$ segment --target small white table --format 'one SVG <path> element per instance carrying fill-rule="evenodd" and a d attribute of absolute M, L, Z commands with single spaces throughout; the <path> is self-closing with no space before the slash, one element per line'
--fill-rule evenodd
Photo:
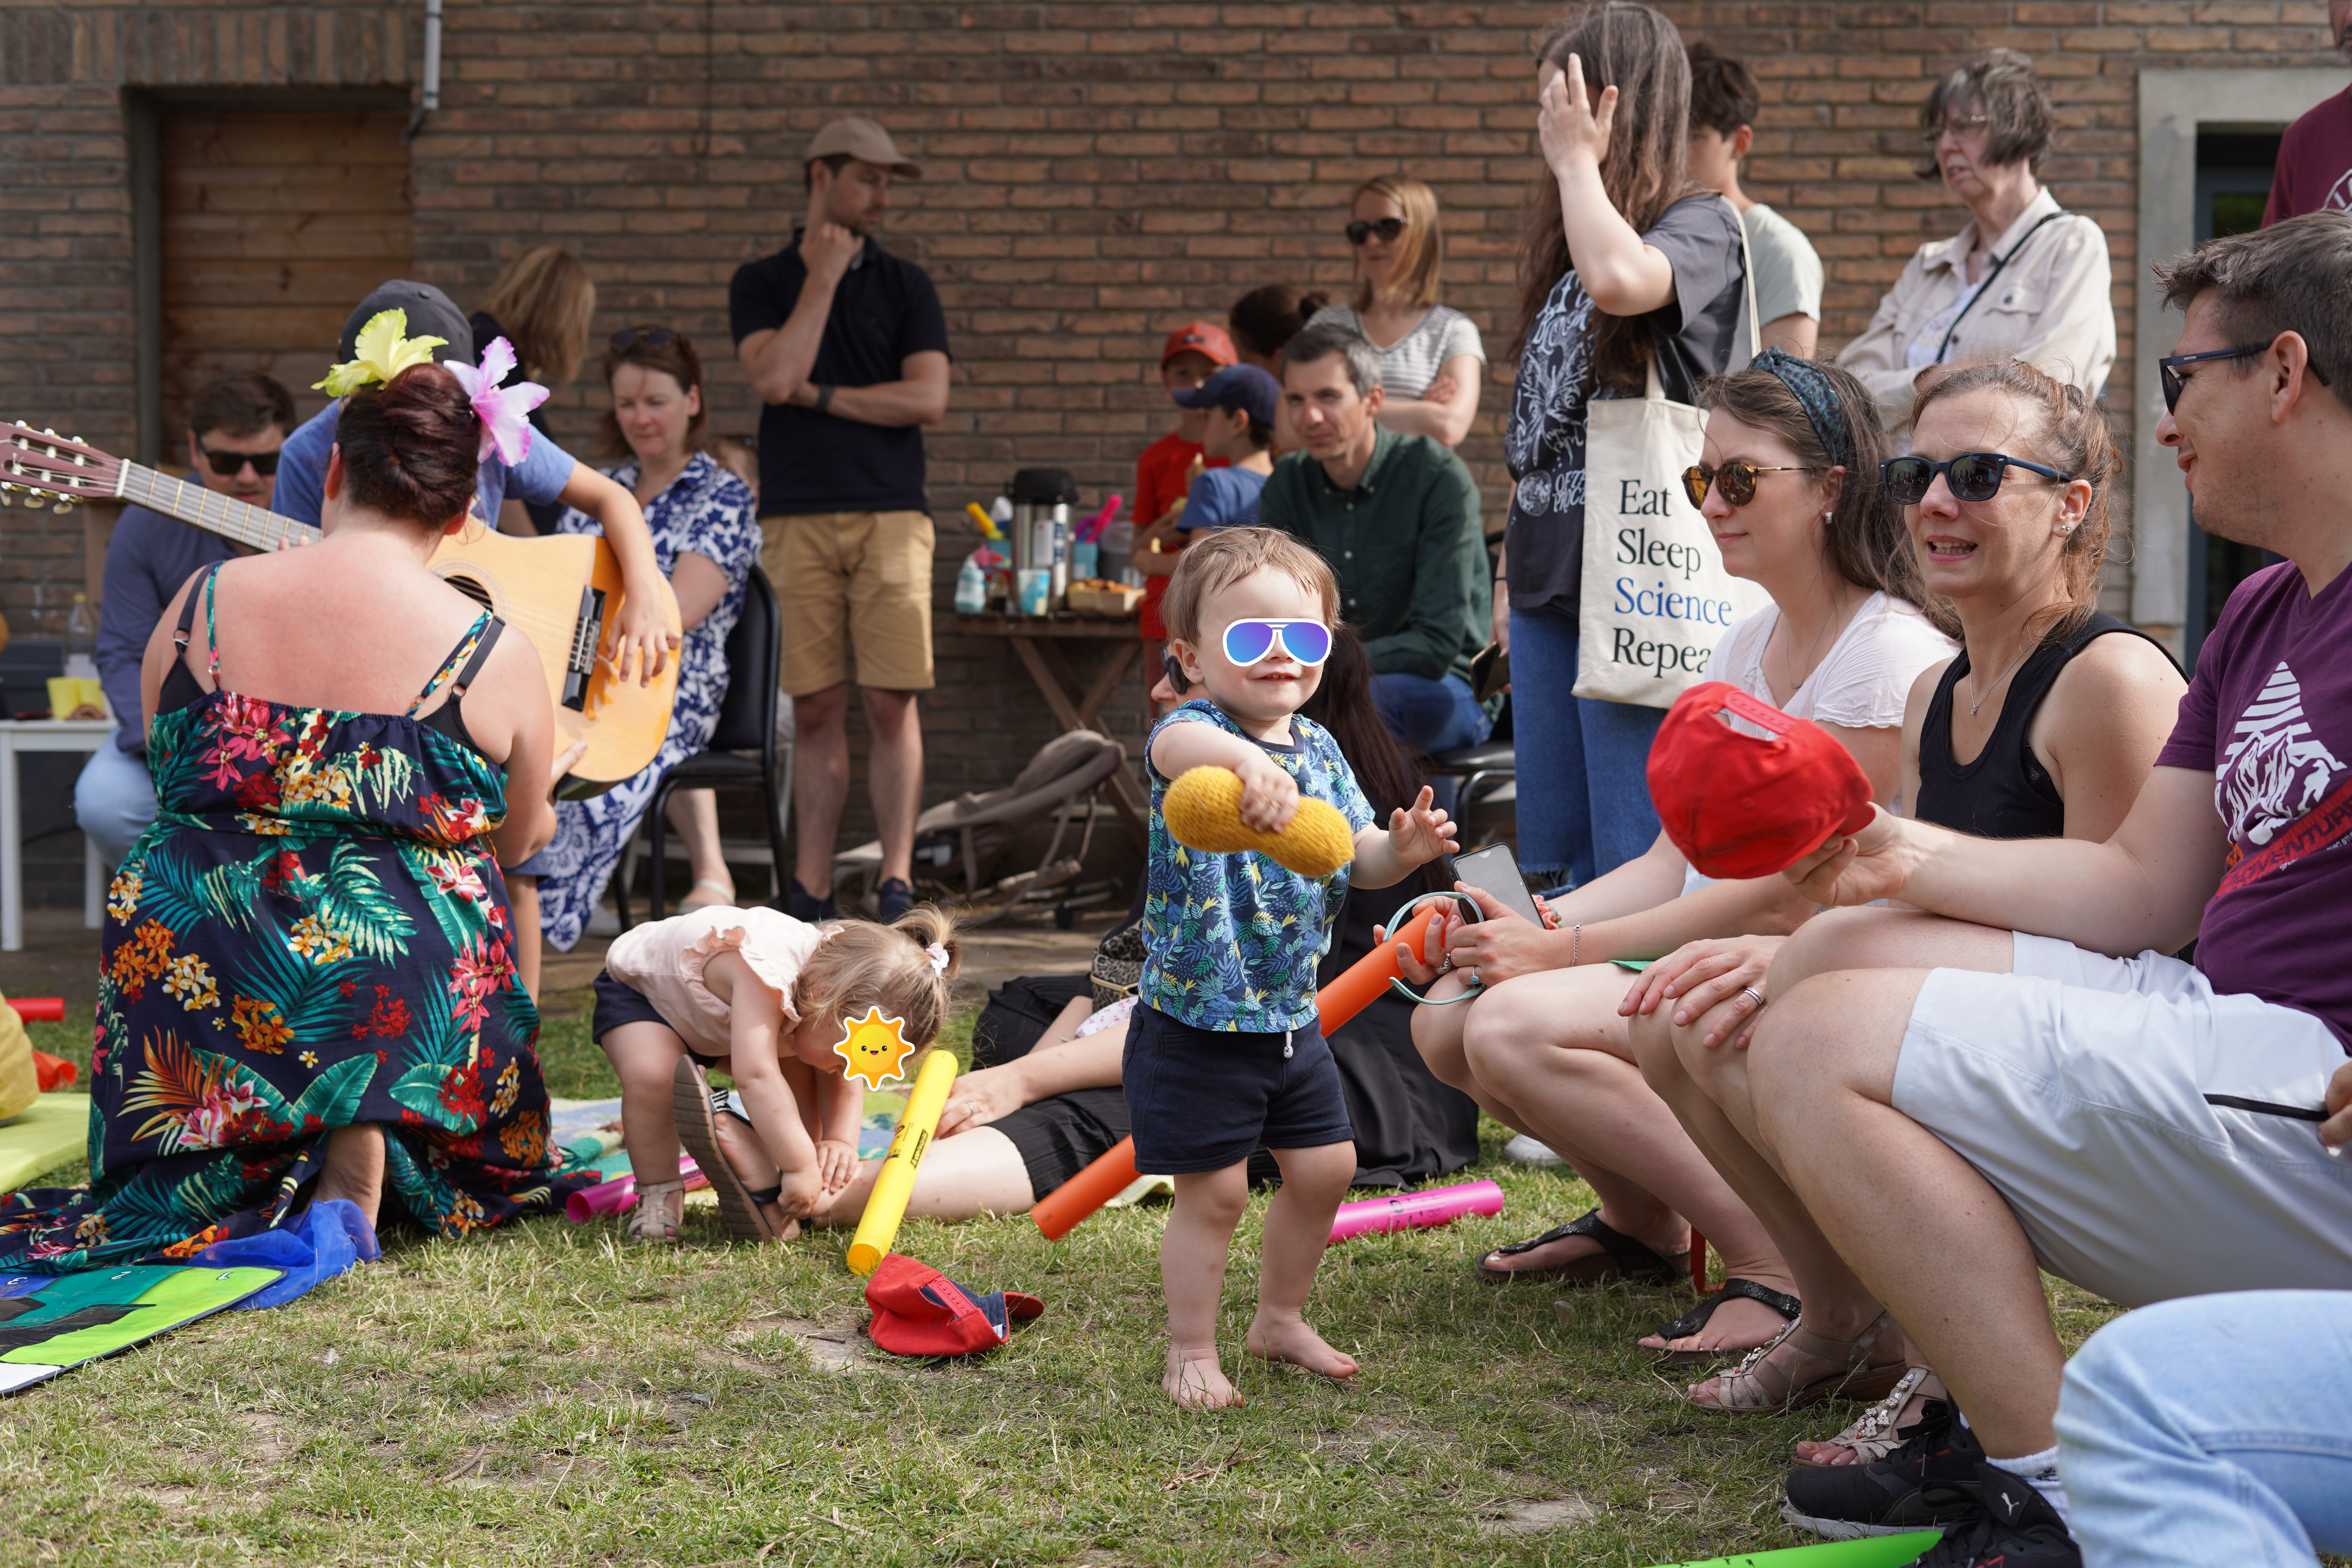
<path fill-rule="evenodd" d="M 23 948 L 21 805 L 17 757 L 26 752 L 88 753 L 110 742 L 119 726 L 110 720 L 79 720 L 0 721 L 0 951 L 17 952 Z M 106 871 L 95 846 L 85 837 L 85 925 L 91 930 L 101 927 Z"/>

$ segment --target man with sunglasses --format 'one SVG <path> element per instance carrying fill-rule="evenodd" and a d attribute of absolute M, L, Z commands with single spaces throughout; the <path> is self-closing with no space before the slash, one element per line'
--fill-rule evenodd
<path fill-rule="evenodd" d="M 2186 311 L 2157 436 L 2175 451 L 2202 528 L 2285 557 L 2242 584 L 2201 653 L 2171 736 L 2121 826 L 2107 842 L 1979 840 L 1887 814 L 1789 870 L 1806 895 L 1849 910 L 1809 922 L 1776 957 L 1747 1064 L 1748 1100 L 1730 1125 L 1774 1170 L 1747 1186 L 1852 1268 L 1850 1293 L 1808 1289 L 1804 1314 L 1822 1337 L 1859 1336 L 1885 1307 L 1950 1390 L 1962 1423 L 1935 1404 L 1903 1448 L 1873 1464 L 1793 1473 L 1787 1513 L 1825 1534 L 1939 1526 L 1946 1537 L 1920 1561 L 1937 1568 L 2289 1560 L 2254 1547 L 2253 1517 L 2296 1489 L 2304 1455 L 2346 1452 L 2352 1428 L 2340 1349 L 2352 1318 L 2305 1319 L 2282 1339 L 2224 1329 L 2169 1371 L 2198 1387 L 2242 1442 L 2158 1520 L 2120 1476 L 2060 1468 L 2116 1436 L 2069 1383 L 2036 1265 L 2126 1308 L 2222 1290 L 2352 1291 L 2352 213 L 2324 213 L 2209 244 L 2155 269 L 2168 301 Z M 1956 458 L 1944 476 L 1957 491 L 2000 477 Z M 2290 1394 L 2231 1395 L 2231 1364 Z M 1852 909 L 1884 899 L 1923 913 Z M 2166 956 L 2196 938 L 2194 964 Z M 2210 1524 L 2234 1509 L 2236 1535 Z"/>
<path fill-rule="evenodd" d="M 96 651 L 100 679 L 119 727 L 112 745 L 97 748 L 76 782 L 76 821 L 110 864 L 120 862 L 156 813 L 146 762 L 146 737 L 141 694 L 142 666 L 150 637 L 165 607 L 194 571 L 247 552 L 225 538 L 133 504 L 122 510 L 109 542 Z M 281 447 L 296 423 L 293 398 L 285 386 L 257 371 L 218 377 L 198 388 L 189 406 L 189 479 L 239 502 L 267 510 L 272 505 Z"/>

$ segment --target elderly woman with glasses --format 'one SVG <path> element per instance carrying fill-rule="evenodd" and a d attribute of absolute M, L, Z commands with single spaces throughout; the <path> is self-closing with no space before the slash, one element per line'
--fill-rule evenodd
<path fill-rule="evenodd" d="M 1916 171 L 1922 179 L 1937 178 L 1970 216 L 1955 237 L 1921 246 L 1884 299 L 1868 329 L 1836 357 L 1869 388 L 1897 446 L 1906 447 L 1913 400 L 1957 365 L 2014 356 L 2097 398 L 2116 353 L 2109 257 L 2102 230 L 2091 218 L 2064 212 L 2036 174 L 2052 146 L 2056 121 L 2050 97 L 2024 54 L 1996 47 L 1974 58 L 1939 81 L 1921 111 L 1928 158 Z"/>
<path fill-rule="evenodd" d="M 612 399 L 600 438 L 607 454 L 626 458 L 606 472 L 642 505 L 659 565 L 677 597 L 684 633 L 671 724 L 653 763 L 609 791 L 588 800 L 559 803 L 554 841 L 530 861 L 509 870 L 510 892 L 536 879 L 535 892 L 515 897 L 524 980 L 536 995 L 538 943 L 526 927 L 536 918 L 548 942 L 567 952 L 579 939 L 662 777 L 678 763 L 706 748 L 729 684 L 725 644 L 742 609 L 749 573 L 761 544 L 751 488 L 704 451 L 708 417 L 699 358 L 687 337 L 664 326 L 638 326 L 613 334 L 603 365 Z M 680 791 L 669 800 L 669 818 L 686 840 L 697 882 L 688 908 L 736 901 L 718 843 L 715 801 L 709 791 Z M 559 532 L 596 533 L 598 521 L 575 509 L 563 514 Z"/>
<path fill-rule="evenodd" d="M 1378 423 L 1402 434 L 1429 436 L 1449 447 L 1457 447 L 1468 433 L 1476 414 L 1486 358 L 1480 332 L 1466 316 L 1439 302 L 1444 250 L 1435 194 L 1419 180 L 1398 175 L 1370 178 L 1355 190 L 1344 231 L 1354 257 L 1355 289 L 1348 303 L 1327 306 L 1312 321 L 1339 321 L 1365 337 L 1379 354 L 1384 399 Z"/>

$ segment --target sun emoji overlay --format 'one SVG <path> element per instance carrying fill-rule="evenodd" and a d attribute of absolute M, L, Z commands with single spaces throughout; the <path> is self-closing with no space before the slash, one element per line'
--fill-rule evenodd
<path fill-rule="evenodd" d="M 883 1016 L 877 1006 L 870 1006 L 863 1017 L 843 1019 L 844 1037 L 834 1048 L 845 1063 L 845 1077 L 862 1079 L 869 1089 L 879 1089 L 886 1083 L 904 1079 L 904 1063 L 915 1047 L 904 1037 L 902 1018 Z"/>

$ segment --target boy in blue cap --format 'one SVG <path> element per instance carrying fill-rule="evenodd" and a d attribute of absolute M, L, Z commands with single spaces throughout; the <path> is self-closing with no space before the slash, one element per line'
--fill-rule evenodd
<path fill-rule="evenodd" d="M 1180 406 L 1206 415 L 1201 440 L 1204 458 L 1226 460 L 1227 468 L 1205 469 L 1193 480 L 1176 526 L 1185 534 L 1223 527 L 1257 526 L 1260 496 L 1272 471 L 1275 424 L 1281 399 L 1281 386 L 1269 373 L 1252 364 L 1224 366 L 1199 387 L 1176 390 L 1171 395 Z"/>

